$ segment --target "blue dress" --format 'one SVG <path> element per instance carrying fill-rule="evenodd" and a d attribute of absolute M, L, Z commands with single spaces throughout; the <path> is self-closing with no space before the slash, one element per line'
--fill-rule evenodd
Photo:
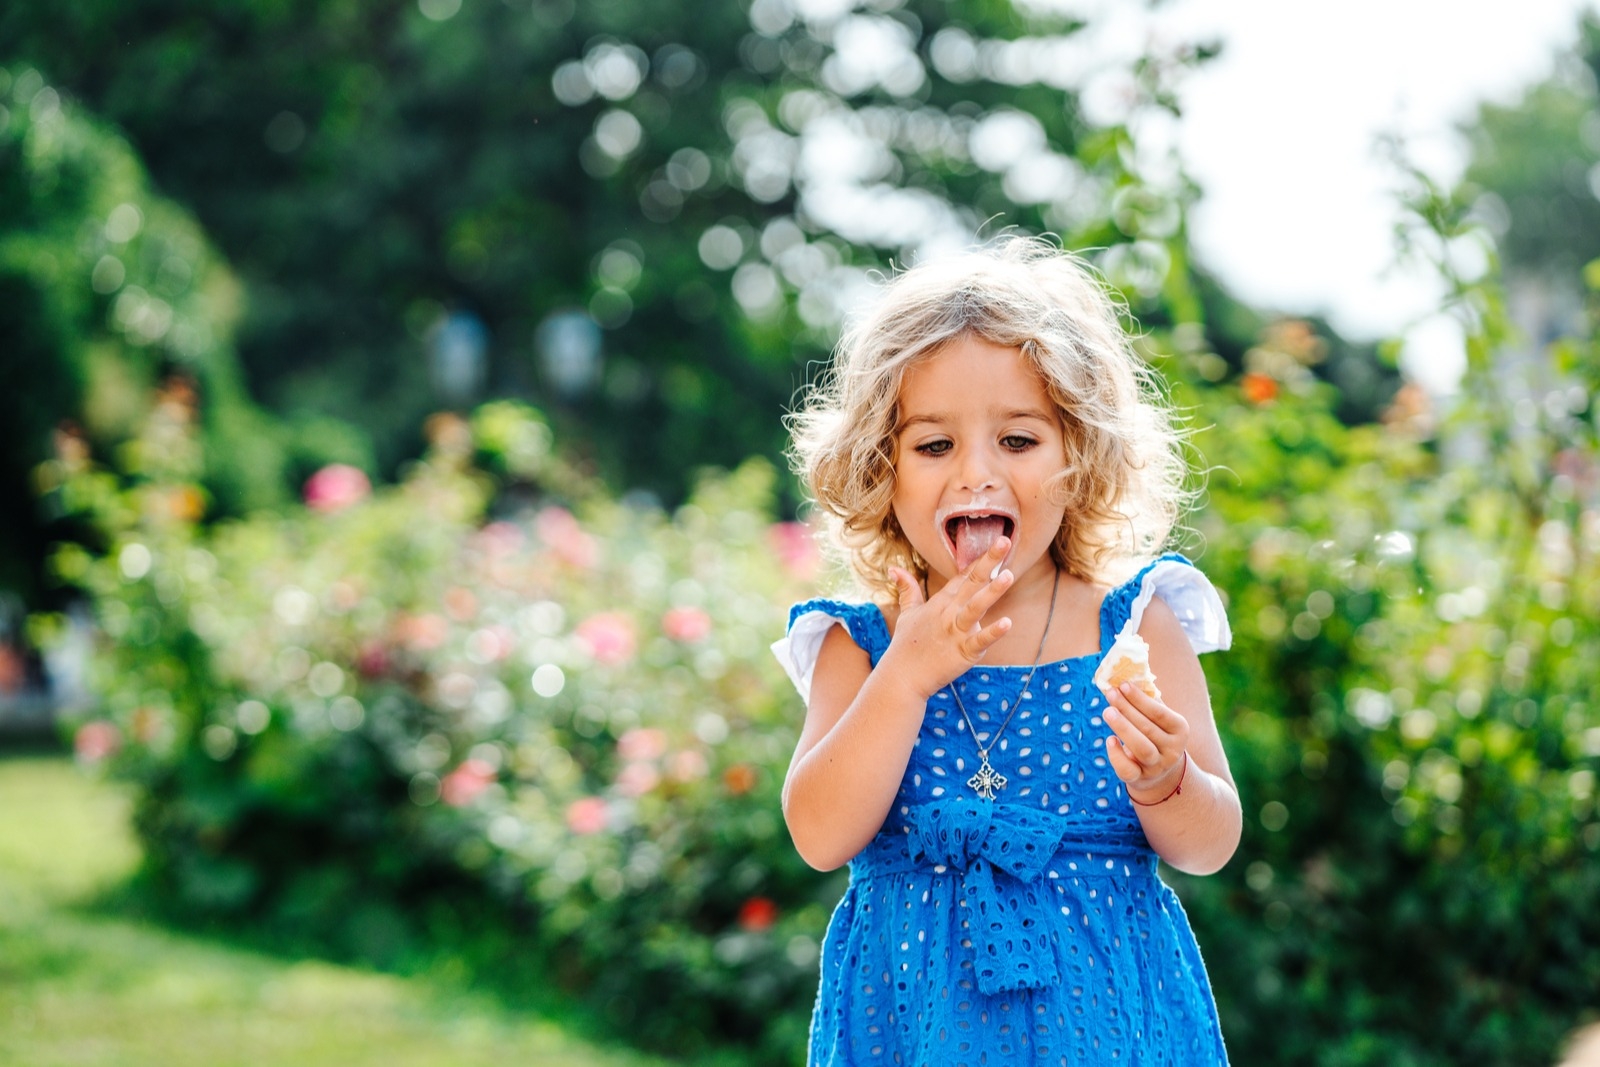
<path fill-rule="evenodd" d="M 947 689 L 931 698 L 900 789 L 882 830 L 850 863 L 850 884 L 833 915 L 822 947 L 820 986 L 811 1027 L 809 1063 L 819 1065 L 898 1064 L 907 1067 L 1116 1064 L 1182 1067 L 1227 1063 L 1216 1011 L 1196 940 L 1175 894 L 1157 876 L 1157 858 L 1103 749 L 1102 695 L 1092 681 L 1100 653 L 1040 665 L 1015 716 L 991 752 L 991 763 L 1009 782 L 993 801 L 978 798 L 966 782 L 979 767 L 975 742 Z M 1208 581 L 1182 557 L 1167 555 L 1106 595 L 1099 615 L 1102 651 L 1125 625 L 1135 628 L 1151 596 L 1160 595 L 1173 608 L 1198 652 L 1227 647 L 1230 637 L 1220 599 Z M 891 637 L 877 606 L 816 599 L 792 608 L 789 635 L 773 647 L 805 697 L 825 631 L 838 621 L 876 665 Z M 1029 667 L 978 665 L 954 682 L 982 740 L 1003 724 Z"/>

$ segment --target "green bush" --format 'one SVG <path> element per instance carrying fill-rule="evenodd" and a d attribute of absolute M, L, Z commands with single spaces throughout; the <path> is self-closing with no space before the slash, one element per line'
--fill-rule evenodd
<path fill-rule="evenodd" d="M 97 669 L 104 714 L 77 730 L 78 751 L 139 784 L 137 823 L 148 850 L 146 878 L 161 895 L 204 913 L 309 923 L 355 951 L 381 957 L 402 921 L 393 911 L 478 884 L 531 913 L 553 973 L 655 1045 L 694 1050 L 712 1036 L 803 1047 L 804 1019 L 793 1009 L 811 995 L 818 934 L 827 913 L 819 879 L 794 856 L 781 825 L 777 795 L 795 724 L 792 690 L 766 648 L 817 566 L 805 530 L 769 520 L 775 474 L 761 461 L 702 481 L 691 502 L 671 515 L 607 499 L 549 456 L 549 431 L 531 410 L 503 403 L 481 410 L 472 425 L 447 416 L 429 425 L 435 447 L 399 486 L 369 494 L 357 471 L 329 467 L 308 482 L 306 509 L 199 528 L 162 504 L 183 488 L 153 480 L 118 494 L 108 475 L 83 467 L 64 477 L 65 508 L 93 508 L 118 532 L 103 559 L 63 548 L 57 570 L 94 591 L 105 648 Z M 175 472 L 189 450 L 180 409 L 137 444 Z M 485 515 L 497 478 L 508 486 Z"/>

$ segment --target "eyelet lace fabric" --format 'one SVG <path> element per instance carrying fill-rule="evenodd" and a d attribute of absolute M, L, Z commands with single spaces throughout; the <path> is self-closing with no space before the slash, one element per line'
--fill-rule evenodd
<path fill-rule="evenodd" d="M 1127 1064 L 1139 1067 L 1195 1067 L 1227 1063 L 1210 988 L 1192 931 L 1174 893 L 1157 876 L 1157 862 L 1124 790 L 1104 754 L 1103 698 L 1092 682 L 1099 654 L 1044 664 L 990 758 L 1009 783 L 993 801 L 978 799 L 966 783 L 979 764 L 975 742 L 947 691 L 932 698 L 893 807 L 880 833 L 850 864 L 851 881 L 831 920 L 822 950 L 820 988 L 812 1023 L 809 1062 L 816 1065 L 894 1064 L 969 1067 L 1023 1064 Z M 1100 612 L 1101 649 L 1158 594 L 1173 607 L 1197 651 L 1226 647 L 1230 639 L 1220 599 L 1208 581 L 1182 557 L 1167 555 L 1106 595 Z M 838 620 L 876 666 L 890 639 L 877 606 L 822 600 L 798 604 L 791 612 L 789 636 L 773 647 L 805 696 L 823 634 Z M 978 666 L 956 680 L 980 740 L 987 742 L 1009 713 L 1028 666 Z"/>

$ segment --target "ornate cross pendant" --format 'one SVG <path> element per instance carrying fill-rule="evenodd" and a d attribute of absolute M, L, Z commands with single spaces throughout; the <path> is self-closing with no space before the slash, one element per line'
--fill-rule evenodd
<path fill-rule="evenodd" d="M 991 766 L 985 755 L 976 774 L 967 780 L 967 784 L 980 798 L 992 801 L 999 790 L 1003 790 L 1008 780 Z"/>

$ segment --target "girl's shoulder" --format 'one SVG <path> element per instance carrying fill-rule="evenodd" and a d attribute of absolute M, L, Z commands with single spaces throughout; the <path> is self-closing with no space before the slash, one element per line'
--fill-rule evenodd
<path fill-rule="evenodd" d="M 796 604 L 790 610 L 786 635 L 770 647 L 804 700 L 808 701 L 813 677 L 824 639 L 835 625 L 842 625 L 854 643 L 867 653 L 874 667 L 887 649 L 890 641 L 890 625 L 885 609 L 875 603 L 816 598 Z"/>
<path fill-rule="evenodd" d="M 1181 554 L 1169 553 L 1147 564 L 1125 581 L 1109 590 L 1102 603 L 1101 616 L 1102 648 L 1109 647 L 1119 633 L 1138 631 L 1146 608 L 1157 596 L 1172 610 L 1196 654 L 1225 649 L 1231 646 L 1231 629 L 1221 595 L 1203 572 Z"/>

